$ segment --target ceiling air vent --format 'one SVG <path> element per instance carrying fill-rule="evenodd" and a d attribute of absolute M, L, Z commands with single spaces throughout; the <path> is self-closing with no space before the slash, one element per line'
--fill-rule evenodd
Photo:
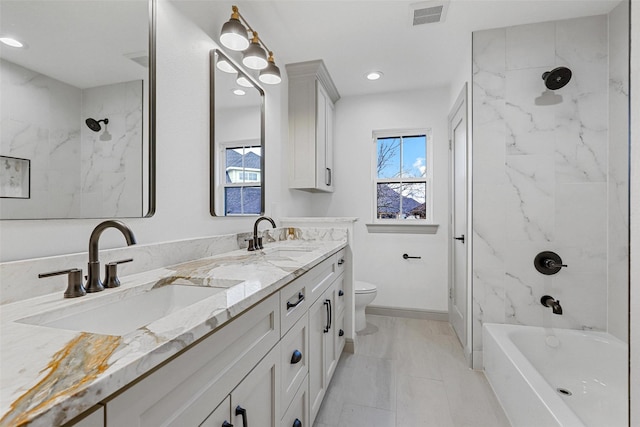
<path fill-rule="evenodd" d="M 410 12 L 411 25 L 414 26 L 433 23 L 444 22 L 450 1 L 431 1 L 427 2 L 415 3 L 410 5 Z"/>

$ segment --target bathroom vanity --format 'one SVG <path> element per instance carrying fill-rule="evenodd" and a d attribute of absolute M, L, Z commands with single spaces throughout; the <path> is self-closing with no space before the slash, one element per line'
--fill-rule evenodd
<path fill-rule="evenodd" d="M 247 426 L 250 419 L 253 425 L 284 426 L 311 426 L 345 344 L 344 318 L 347 311 L 346 294 L 351 291 L 345 280 L 346 231 L 342 240 L 286 240 L 268 243 L 263 251 L 237 250 L 123 277 L 121 288 L 73 299 L 63 299 L 61 294 L 51 294 L 3 305 L 2 314 L 2 425 L 61 425 L 67 423 L 80 426 L 166 425 Z M 179 305 L 141 327 L 134 318 L 153 311 L 147 300 L 150 295 L 154 297 L 153 310 L 166 298 Z M 133 300 L 137 309 L 114 313 L 113 322 L 101 333 L 91 332 L 105 323 L 91 318 Z M 84 322 L 64 322 L 65 318 L 74 319 L 85 318 Z M 161 296 L 168 288 L 173 290 L 170 297 Z"/>

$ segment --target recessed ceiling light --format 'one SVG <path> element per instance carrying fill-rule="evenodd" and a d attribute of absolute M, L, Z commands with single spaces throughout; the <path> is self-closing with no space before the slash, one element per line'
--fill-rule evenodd
<path fill-rule="evenodd" d="M 238 96 L 243 96 L 247 93 L 244 90 L 237 88 L 233 90 L 233 93 Z"/>
<path fill-rule="evenodd" d="M 383 73 L 379 71 L 373 71 L 368 73 L 367 73 L 365 77 L 369 80 L 376 80 L 380 79 L 383 75 Z"/>
<path fill-rule="evenodd" d="M 1 42 L 6 45 L 17 48 L 21 48 L 24 47 L 24 43 L 21 42 L 13 38 L 9 37 L 0 37 L 0 42 Z"/>

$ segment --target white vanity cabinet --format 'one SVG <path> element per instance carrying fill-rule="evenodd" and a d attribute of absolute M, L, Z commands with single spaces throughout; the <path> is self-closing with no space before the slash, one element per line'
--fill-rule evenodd
<path fill-rule="evenodd" d="M 290 188 L 311 191 L 330 192 L 334 191 L 335 172 L 333 166 L 334 122 L 334 104 L 341 98 L 322 60 L 317 60 L 286 65 L 289 82 L 289 124 L 290 150 Z"/>
<path fill-rule="evenodd" d="M 149 426 L 262 427 L 311 427 L 342 350 L 338 336 L 339 312 L 334 311 L 336 307 L 344 307 L 339 301 L 343 280 L 343 268 L 339 261 L 344 255 L 344 251 L 339 251 L 287 285 L 134 383 L 104 401 L 106 427 L 132 426 L 143 427 Z"/>

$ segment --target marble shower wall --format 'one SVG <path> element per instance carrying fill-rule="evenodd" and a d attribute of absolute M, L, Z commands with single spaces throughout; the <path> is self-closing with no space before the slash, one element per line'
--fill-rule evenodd
<path fill-rule="evenodd" d="M 76 218 L 133 217 L 142 215 L 142 126 L 143 84 L 141 80 L 85 89 L 81 89 L 5 60 L 0 59 L 1 90 L 3 102 L 0 112 L 0 155 L 31 159 L 31 193 L 29 199 L 0 199 L 0 219 L 57 218 Z M 84 124 L 87 117 L 98 119 L 110 118 L 107 131 L 93 132 Z"/>
<path fill-rule="evenodd" d="M 31 186 L 30 199 L 0 199 L 0 218 L 41 218 L 45 217 L 60 218 L 77 216 L 80 209 L 79 189 L 80 163 L 80 120 L 81 90 L 75 87 L 2 59 L 0 59 L 1 90 L 3 102 L 0 111 L 0 155 L 22 158 L 31 160 Z M 5 102 L 11 98 L 11 103 Z"/>
<path fill-rule="evenodd" d="M 142 144 L 142 130 L 143 80 L 134 81 L 84 89 L 82 93 L 82 130 L 81 134 L 82 146 L 81 154 L 82 164 L 80 175 L 82 192 L 81 205 L 81 217 L 97 218 L 106 217 L 134 217 L 143 215 L 142 199 L 143 179 L 141 168 L 143 151 Z M 107 126 L 100 122 L 102 129 L 96 133 L 83 124 L 88 117 L 98 120 L 109 118 Z"/>
<path fill-rule="evenodd" d="M 628 310 L 629 280 L 628 266 L 629 256 L 629 206 L 628 202 L 629 160 L 628 142 L 629 124 L 629 3 L 623 2 L 609 14 L 609 141 L 608 164 L 609 169 L 608 190 L 608 331 L 623 341 L 628 341 Z"/>
<path fill-rule="evenodd" d="M 473 350 L 482 351 L 482 324 L 486 322 L 607 330 L 607 258 L 609 83 L 607 15 L 474 32 L 473 37 L 473 295 Z M 541 275 L 533 266 L 534 257 L 542 250 L 556 251 L 569 266 L 554 276 Z M 568 66 L 574 75 L 567 86 L 554 92 L 547 90 L 541 77 L 544 72 L 559 66 Z M 546 293 L 560 300 L 565 314 L 559 317 L 540 304 L 540 297 Z"/>

